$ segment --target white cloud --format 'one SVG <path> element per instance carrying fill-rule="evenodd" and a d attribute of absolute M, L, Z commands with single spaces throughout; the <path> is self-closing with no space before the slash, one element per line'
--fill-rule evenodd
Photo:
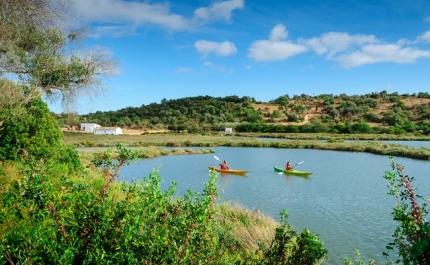
<path fill-rule="evenodd" d="M 244 68 L 248 70 L 252 68 L 252 66 L 250 65 L 248 65 Z"/>
<path fill-rule="evenodd" d="M 206 21 L 213 20 L 221 19 L 230 20 L 232 15 L 232 11 L 236 9 L 242 9 L 244 6 L 244 0 L 229 0 L 225 1 L 215 2 L 212 6 L 208 7 L 204 7 L 196 9 L 194 13 L 196 19 L 201 19 Z"/>
<path fill-rule="evenodd" d="M 215 53 L 218 56 L 229 56 L 237 52 L 237 50 L 234 44 L 230 42 L 226 41 L 220 43 L 203 40 L 200 40 L 195 42 L 194 46 L 199 53 L 203 53 L 206 56 L 211 53 Z"/>
<path fill-rule="evenodd" d="M 426 21 L 430 21 L 430 16 L 428 16 L 423 20 Z"/>
<path fill-rule="evenodd" d="M 289 57 L 305 52 L 306 48 L 303 46 L 299 45 L 286 41 L 273 42 L 265 40 L 254 41 L 249 49 L 249 53 L 248 56 L 256 61 L 270 61 L 283 60 Z"/>
<path fill-rule="evenodd" d="M 288 33 L 285 28 L 285 26 L 281 24 L 277 24 L 271 31 L 269 36 L 269 40 L 258 40 L 252 43 L 248 51 L 248 56 L 256 61 L 270 61 L 283 60 L 289 57 L 302 53 L 306 51 L 306 47 L 302 45 L 296 44 L 290 41 L 283 41 L 288 37 Z"/>
<path fill-rule="evenodd" d="M 375 36 L 371 35 L 363 35 L 359 34 L 355 35 L 349 35 L 348 33 L 338 32 L 330 32 L 321 35 L 321 37 L 317 38 L 312 38 L 308 40 L 300 40 L 300 42 L 308 46 L 312 49 L 319 55 L 326 54 L 331 57 L 337 53 L 345 51 L 351 48 L 356 48 L 357 46 L 361 46 L 365 44 L 378 43 L 378 41 Z"/>
<path fill-rule="evenodd" d="M 90 37 L 94 38 L 98 38 L 102 36 L 106 36 L 117 37 L 125 36 L 133 34 L 135 30 L 135 28 L 131 26 L 101 26 L 99 27 L 95 27 L 89 35 Z"/>
<path fill-rule="evenodd" d="M 428 31 L 424 33 L 417 37 L 418 42 L 419 41 L 430 42 L 430 31 Z"/>
<path fill-rule="evenodd" d="M 174 72 L 179 73 L 190 72 L 194 70 L 192 68 L 188 68 L 184 67 L 185 68 L 180 68 L 175 70 Z"/>
<path fill-rule="evenodd" d="M 392 43 L 386 43 L 372 35 L 357 34 L 353 35 L 343 32 L 331 32 L 325 33 L 318 37 L 307 39 L 299 39 L 296 43 L 287 39 L 289 34 L 284 25 L 278 23 L 271 31 L 269 35 L 269 40 L 258 40 L 252 43 L 249 49 L 248 56 L 256 61 L 268 61 L 283 60 L 292 56 L 308 51 L 313 51 L 318 55 L 325 55 L 325 59 L 338 61 L 341 67 L 348 68 L 369 64 L 388 62 L 401 64 L 414 63 L 421 58 L 430 58 L 430 50 L 424 50 L 416 46 L 421 42 L 430 42 L 430 31 L 425 32 L 417 37 L 415 41 L 405 39 L 401 39 Z"/>
<path fill-rule="evenodd" d="M 180 15 L 171 13 L 169 5 L 157 3 L 151 4 L 144 2 L 109 0 L 76 0 L 74 5 L 72 6 L 73 10 L 78 16 L 82 16 L 82 20 L 93 22 L 105 23 L 126 24 L 140 25 L 143 24 L 154 24 L 170 30 L 184 30 L 188 28 L 190 23 L 187 19 Z"/>
<path fill-rule="evenodd" d="M 407 47 L 403 47 L 397 44 L 372 44 L 363 46 L 360 50 L 350 54 L 345 54 L 340 56 L 336 59 L 340 62 L 341 66 L 346 68 L 359 66 L 366 64 L 371 64 L 385 62 L 392 62 L 401 64 L 404 63 L 414 63 L 417 59 L 422 58 L 430 58 L 430 51 L 420 50 L 415 48 Z"/>
<path fill-rule="evenodd" d="M 285 26 L 281 24 L 277 24 L 271 31 L 269 38 L 270 41 L 277 41 L 284 40 L 288 38 L 288 32 L 285 27 Z"/>
<path fill-rule="evenodd" d="M 102 26 L 111 26 L 115 29 L 134 29 L 143 25 L 153 25 L 161 27 L 169 31 L 178 31 L 189 30 L 196 26 L 215 20 L 224 19 L 228 21 L 231 19 L 232 11 L 243 8 L 244 4 L 244 0 L 231 0 L 215 2 L 212 6 L 199 8 L 195 10 L 194 17 L 187 18 L 182 15 L 173 13 L 168 3 L 151 3 L 148 1 L 140 2 L 142 1 L 104 0 L 75 0 L 71 12 L 77 16 L 80 22 L 89 23 L 97 22 L 95 23 L 108 24 Z M 108 35 L 114 36 L 118 35 L 123 31 L 119 30 L 114 33 Z M 99 35 L 104 29 L 99 29 L 95 35 Z M 125 32 L 122 34 L 129 34 L 129 32 Z"/>
<path fill-rule="evenodd" d="M 203 64 L 203 66 L 208 67 L 213 70 L 217 72 L 227 72 L 232 73 L 234 72 L 233 68 L 228 69 L 226 66 L 218 65 L 215 64 L 210 61 L 205 61 Z"/>

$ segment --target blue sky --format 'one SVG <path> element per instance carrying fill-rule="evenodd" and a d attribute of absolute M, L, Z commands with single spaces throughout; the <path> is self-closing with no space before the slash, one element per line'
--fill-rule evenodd
<path fill-rule="evenodd" d="M 382 0 L 363 1 L 341 0 L 302 0 L 298 1 L 256 0 L 190 0 L 186 1 L 86 0 L 76 0 L 70 12 L 80 17 L 79 22 L 89 25 L 89 36 L 86 42 L 87 46 L 100 46 L 111 51 L 114 59 L 119 61 L 121 72 L 104 83 L 111 89 L 103 96 L 99 96 L 91 102 L 84 98 L 79 99 L 78 113 L 115 110 L 131 106 L 136 107 L 167 99 L 173 99 L 203 95 L 221 97 L 233 95 L 254 97 L 258 101 L 269 101 L 286 94 L 293 95 L 347 94 L 352 95 L 383 91 L 405 93 L 430 92 L 430 1 Z M 58 104 L 50 104 L 51 110 L 57 113 L 63 111 Z"/>

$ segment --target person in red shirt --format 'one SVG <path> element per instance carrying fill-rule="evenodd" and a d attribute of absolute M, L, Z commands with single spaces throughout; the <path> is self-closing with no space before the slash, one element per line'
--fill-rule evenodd
<path fill-rule="evenodd" d="M 292 167 L 290 163 L 289 160 L 285 166 L 285 170 L 293 170 L 293 165 Z"/>
<path fill-rule="evenodd" d="M 220 165 L 221 169 L 229 169 L 229 166 L 227 165 L 227 161 L 224 160 Z"/>

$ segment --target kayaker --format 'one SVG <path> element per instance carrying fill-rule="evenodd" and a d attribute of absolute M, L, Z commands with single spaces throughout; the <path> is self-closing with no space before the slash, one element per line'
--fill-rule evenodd
<path fill-rule="evenodd" d="M 229 169 L 229 165 L 228 167 L 227 162 L 225 159 L 220 165 L 221 169 Z"/>
<path fill-rule="evenodd" d="M 292 170 L 293 169 L 293 165 L 292 167 L 289 161 L 288 161 L 285 167 L 285 170 Z"/>

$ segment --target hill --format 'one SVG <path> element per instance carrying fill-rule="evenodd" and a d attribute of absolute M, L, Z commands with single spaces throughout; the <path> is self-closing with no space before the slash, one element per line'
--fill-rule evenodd
<path fill-rule="evenodd" d="M 280 124 L 302 124 L 309 123 L 310 120 L 321 121 L 325 115 L 330 115 L 330 112 L 333 108 L 338 110 L 342 108 L 341 103 L 356 102 L 358 98 L 355 96 L 349 97 L 344 96 L 344 97 L 328 95 L 324 95 L 317 97 L 309 97 L 305 96 L 303 99 L 298 97 L 289 101 L 285 109 L 285 104 L 279 104 L 274 102 L 266 103 L 257 103 L 251 104 L 256 111 L 263 110 L 264 119 L 265 121 Z M 377 97 L 377 99 L 375 107 L 369 106 L 370 110 L 362 109 L 356 113 L 352 112 L 349 118 L 359 118 L 364 112 L 375 114 L 380 120 L 380 122 L 366 122 L 373 126 L 382 126 L 383 122 L 384 114 L 394 109 L 400 105 L 413 113 L 416 117 L 416 121 L 420 120 L 419 113 L 415 113 L 430 108 L 430 98 L 415 96 L 404 95 L 400 96 Z M 289 107 L 291 112 L 295 113 L 295 106 L 304 106 L 306 110 L 303 114 L 303 120 L 294 122 L 290 120 L 286 117 L 285 112 L 278 118 L 273 118 L 274 111 L 285 110 Z M 366 107 L 367 103 L 362 104 L 358 104 Z M 333 99 L 332 103 L 328 99 Z M 358 97 L 362 100 L 363 96 Z"/>
<path fill-rule="evenodd" d="M 169 100 L 164 99 L 159 103 L 153 103 L 136 107 L 129 107 L 115 111 L 89 113 L 70 119 L 70 115 L 58 115 L 57 118 L 70 125 L 78 124 L 82 121 L 95 122 L 103 126 L 119 126 L 127 130 L 162 130 L 195 132 L 210 131 L 224 131 L 224 128 L 229 127 L 244 131 L 249 131 L 243 124 L 260 124 L 254 130 L 274 130 L 273 126 L 290 126 L 279 131 L 286 132 L 292 131 L 301 132 L 300 126 L 309 125 L 318 125 L 321 132 L 351 132 L 349 127 L 355 124 L 365 124 L 383 133 L 394 133 L 417 132 L 430 135 L 430 125 L 428 121 L 430 117 L 430 95 L 426 92 L 398 95 L 400 94 L 383 92 L 349 96 L 345 94 L 338 95 L 324 94 L 317 96 L 311 96 L 303 94 L 293 96 L 283 95 L 269 102 L 259 102 L 250 97 L 227 96 L 223 97 L 200 96 Z M 307 131 L 315 132 L 314 128 Z"/>

